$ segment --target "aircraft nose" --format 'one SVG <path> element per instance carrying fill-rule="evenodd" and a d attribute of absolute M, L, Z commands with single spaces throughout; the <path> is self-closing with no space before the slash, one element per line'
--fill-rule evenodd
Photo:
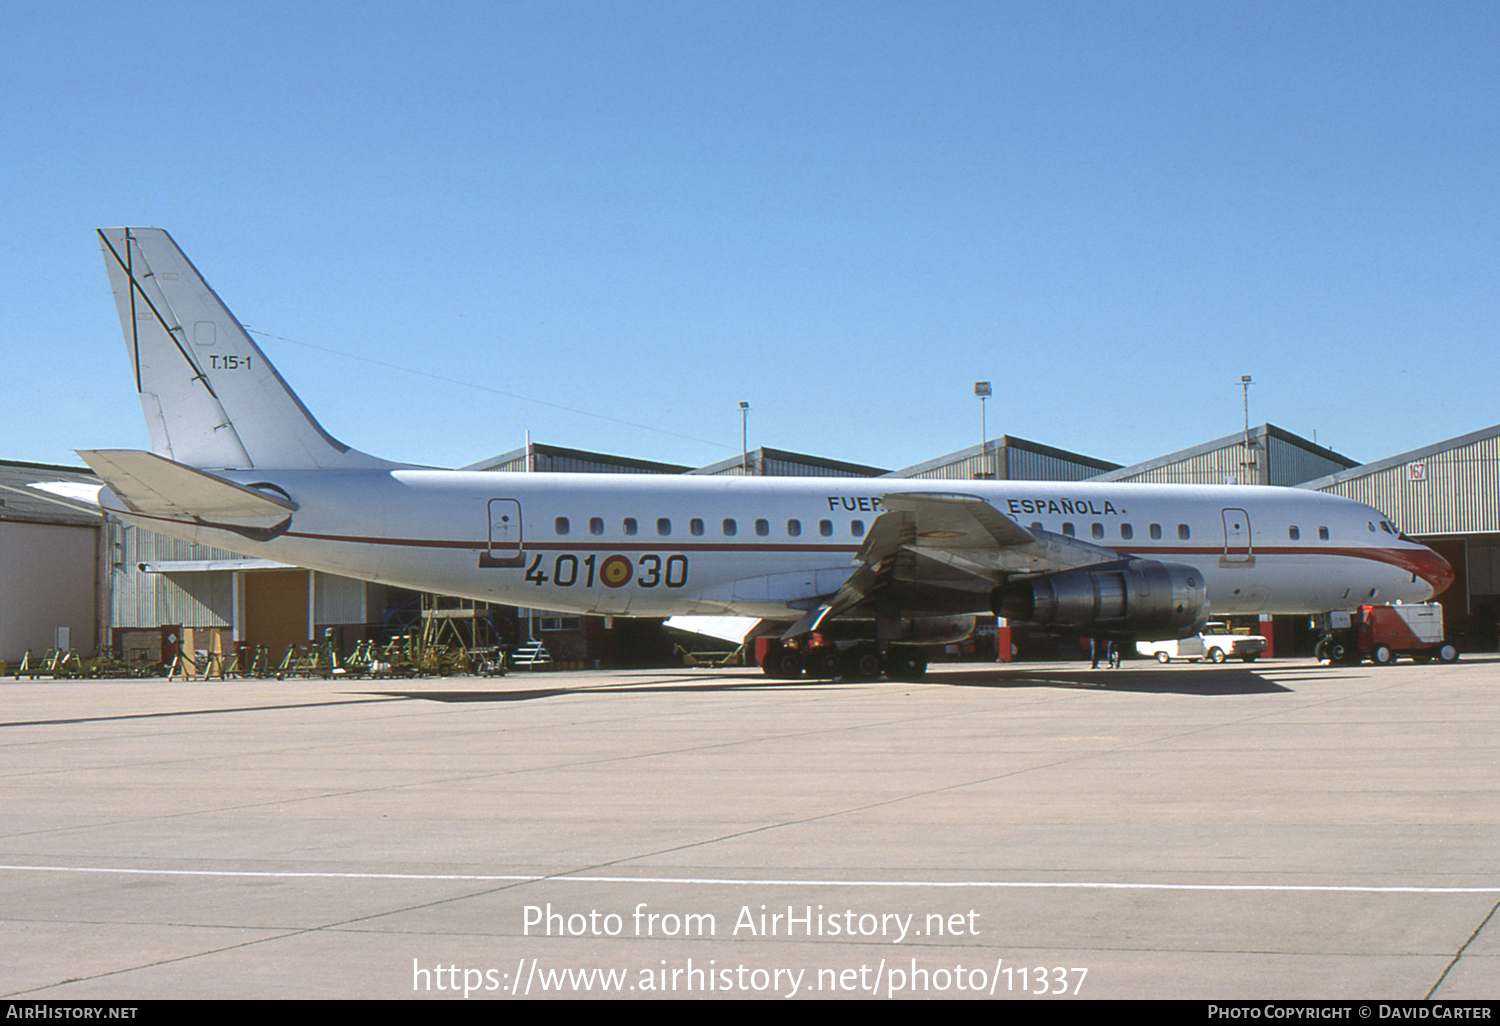
<path fill-rule="evenodd" d="M 1444 558 L 1433 551 L 1424 547 L 1413 554 L 1412 571 L 1431 586 L 1433 598 L 1440 594 L 1454 582 L 1455 572 L 1451 566 Z"/>

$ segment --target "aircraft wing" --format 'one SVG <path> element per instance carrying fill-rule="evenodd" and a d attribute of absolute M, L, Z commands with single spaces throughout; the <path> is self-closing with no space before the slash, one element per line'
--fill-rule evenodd
<path fill-rule="evenodd" d="M 129 511 L 141 514 L 258 527 L 285 520 L 298 509 L 298 505 L 287 498 L 244 486 L 148 452 L 135 450 L 80 450 L 78 454 L 112 490 Z"/>
<path fill-rule="evenodd" d="M 897 615 L 938 615 L 975 609 L 977 596 L 985 595 L 1012 574 L 1046 572 L 1118 557 L 1118 552 L 1070 539 L 1060 546 L 1054 536 L 1027 529 L 985 500 L 973 495 L 932 493 L 893 493 L 882 497 L 882 512 L 872 524 L 856 557 L 859 567 L 834 595 L 783 633 L 788 638 L 816 629 L 823 620 L 863 606 L 877 613 L 887 608 Z"/>

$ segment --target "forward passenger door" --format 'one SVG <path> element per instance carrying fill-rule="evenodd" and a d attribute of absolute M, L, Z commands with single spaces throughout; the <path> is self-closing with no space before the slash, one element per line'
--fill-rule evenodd
<path fill-rule="evenodd" d="M 525 559 L 520 505 L 518 500 L 503 498 L 493 498 L 488 501 L 488 519 L 487 548 L 480 554 L 479 567 L 518 567 L 524 565 Z"/>

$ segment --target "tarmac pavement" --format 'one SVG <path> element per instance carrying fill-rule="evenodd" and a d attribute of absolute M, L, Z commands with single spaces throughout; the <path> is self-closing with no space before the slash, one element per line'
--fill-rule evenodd
<path fill-rule="evenodd" d="M 201 998 L 827 997 L 1489 999 L 1500 996 L 1500 662 L 1468 656 L 1457 665 L 1328 668 L 1290 659 L 1218 666 L 1130 661 L 1115 671 L 1073 663 L 936 665 L 925 684 L 776 681 L 750 670 L 554 673 L 437 680 L 0 682 L 0 994 L 14 1000 Z"/>

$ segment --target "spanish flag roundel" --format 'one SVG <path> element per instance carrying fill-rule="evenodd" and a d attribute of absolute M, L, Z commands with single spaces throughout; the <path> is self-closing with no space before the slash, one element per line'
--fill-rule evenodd
<path fill-rule="evenodd" d="M 629 583 L 633 575 L 633 567 L 629 558 L 623 555 L 616 554 L 610 556 L 603 561 L 600 567 L 600 580 L 606 587 L 617 588 Z"/>

